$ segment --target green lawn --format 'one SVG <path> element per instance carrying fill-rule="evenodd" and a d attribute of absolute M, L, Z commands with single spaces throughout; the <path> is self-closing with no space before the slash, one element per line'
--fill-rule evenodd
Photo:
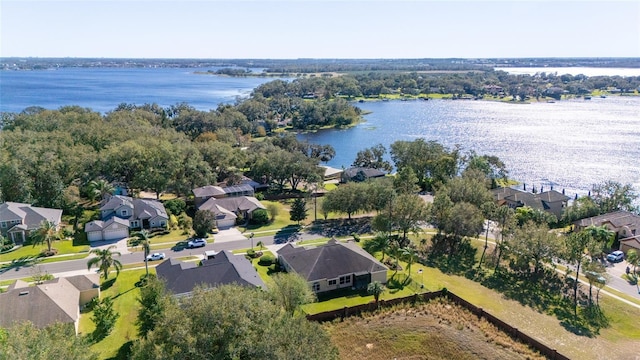
<path fill-rule="evenodd" d="M 285 201 L 274 201 L 262 200 L 261 203 L 266 207 L 270 204 L 275 205 L 278 209 L 278 213 L 275 218 L 275 220 L 268 224 L 264 225 L 256 225 L 250 224 L 246 226 L 239 226 L 238 228 L 241 232 L 245 233 L 249 233 L 253 231 L 257 231 L 261 232 L 266 231 L 275 231 L 288 226 L 295 225 L 297 224 L 289 219 L 289 204 Z"/>
<path fill-rule="evenodd" d="M 122 345 L 137 338 L 137 330 L 135 323 L 138 307 L 137 298 L 139 295 L 139 289 L 134 285 L 146 271 L 142 270 L 132 270 L 130 271 L 122 271 L 114 283 L 107 289 L 101 292 L 101 297 L 110 296 L 114 299 L 114 311 L 120 315 L 112 333 L 99 342 L 92 345 L 92 350 L 98 353 L 100 359 L 108 359 L 114 357 Z M 81 315 L 79 327 L 79 332 L 86 335 L 91 333 L 95 327 L 91 320 L 92 312 L 88 312 Z M 150 273 L 155 271 L 150 268 Z M 112 273 L 112 277 L 116 275 Z"/>
<path fill-rule="evenodd" d="M 259 258 L 252 259 L 252 261 L 254 267 L 257 271 L 260 277 L 263 281 L 267 287 L 269 287 L 273 285 L 273 281 L 270 275 L 271 273 L 269 269 L 269 266 L 264 266 L 259 264 Z M 262 255 L 266 255 L 268 254 L 275 257 L 275 256 L 272 252 L 268 251 L 264 251 Z"/>
<path fill-rule="evenodd" d="M 6 262 L 25 257 L 39 256 L 41 252 L 47 250 L 46 244 L 33 246 L 29 245 L 23 246 L 14 251 L 0 255 L 0 262 Z M 58 255 L 80 253 L 89 251 L 89 246 L 87 245 L 73 246 L 73 240 L 64 240 L 60 241 L 54 241 L 51 247 L 58 250 Z"/>

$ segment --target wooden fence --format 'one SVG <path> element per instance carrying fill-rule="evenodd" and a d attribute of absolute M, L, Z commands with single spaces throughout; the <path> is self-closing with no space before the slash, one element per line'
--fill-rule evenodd
<path fill-rule="evenodd" d="M 562 354 L 505 322 L 500 319 L 445 289 L 438 291 L 411 295 L 407 297 L 388 300 L 380 300 L 378 304 L 372 303 L 363 304 L 306 316 L 308 320 L 320 322 L 331 321 L 338 318 L 343 319 L 350 316 L 358 315 L 364 312 L 372 312 L 378 308 L 387 307 L 403 303 L 414 303 L 419 300 L 425 301 L 441 297 L 445 297 L 454 303 L 468 310 L 474 314 L 479 318 L 483 318 L 513 338 L 525 343 L 551 360 L 569 360 L 570 358 Z"/>

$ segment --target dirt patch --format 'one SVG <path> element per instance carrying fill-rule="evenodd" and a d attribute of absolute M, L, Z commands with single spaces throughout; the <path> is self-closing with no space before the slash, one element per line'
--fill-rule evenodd
<path fill-rule="evenodd" d="M 524 344 L 516 341 L 483 319 L 479 320 L 475 315 L 444 300 L 435 300 L 425 304 L 399 307 L 360 317 L 351 317 L 342 322 L 336 322 L 325 324 L 334 344 L 338 347 L 341 359 L 365 359 L 369 360 L 398 359 L 544 359 L 544 357 Z"/>

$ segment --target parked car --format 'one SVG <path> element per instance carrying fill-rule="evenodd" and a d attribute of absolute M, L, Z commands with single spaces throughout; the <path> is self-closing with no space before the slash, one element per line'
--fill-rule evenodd
<path fill-rule="evenodd" d="M 148 254 L 147 259 L 149 261 L 162 260 L 166 258 L 165 253 L 154 253 L 149 255 Z"/>
<path fill-rule="evenodd" d="M 207 245 L 207 243 L 206 239 L 200 238 L 196 238 L 191 240 L 187 243 L 187 248 L 194 248 L 203 247 Z"/>
<path fill-rule="evenodd" d="M 624 253 L 622 251 L 618 250 L 607 255 L 607 260 L 611 262 L 619 262 L 623 261 L 624 257 Z"/>

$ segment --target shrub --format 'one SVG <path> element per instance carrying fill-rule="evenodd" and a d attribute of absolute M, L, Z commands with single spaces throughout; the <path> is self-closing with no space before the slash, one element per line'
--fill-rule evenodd
<path fill-rule="evenodd" d="M 273 256 L 269 254 L 264 254 L 266 255 L 261 256 L 258 263 L 262 266 L 269 266 L 273 264 L 274 264 L 275 260 L 274 256 Z"/>
<path fill-rule="evenodd" d="M 243 214 L 238 214 L 236 220 L 236 225 L 243 225 L 245 224 L 245 220 L 243 216 L 241 215 Z"/>
<path fill-rule="evenodd" d="M 249 250 L 248 250 L 246 254 L 251 258 L 255 258 L 256 257 L 256 253 L 255 250 L 251 249 Z"/>
<path fill-rule="evenodd" d="M 269 215 L 267 210 L 265 209 L 256 209 L 252 214 L 251 222 L 252 224 L 263 225 L 268 223 L 269 221 Z"/>
<path fill-rule="evenodd" d="M 172 200 L 167 200 L 164 204 L 165 207 L 167 211 L 174 215 L 178 215 L 185 211 L 186 209 L 186 204 L 184 200 L 180 199 L 170 199 Z"/>
<path fill-rule="evenodd" d="M 255 198 L 259 201 L 263 201 L 264 199 L 264 194 L 262 193 L 255 193 Z"/>

